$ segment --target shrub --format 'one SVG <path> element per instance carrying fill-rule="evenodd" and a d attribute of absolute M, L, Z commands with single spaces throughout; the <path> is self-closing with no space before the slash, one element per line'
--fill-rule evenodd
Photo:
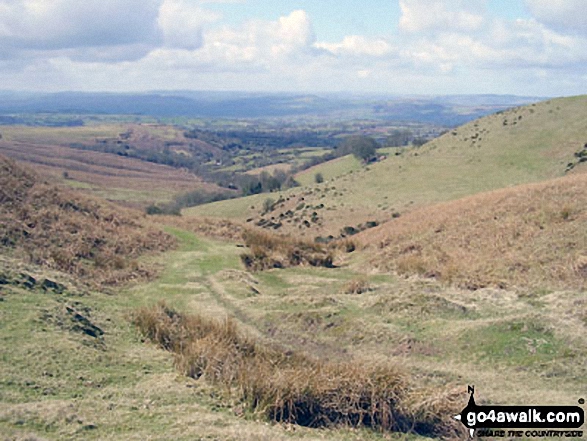
<path fill-rule="evenodd" d="M 180 314 L 163 304 L 154 307 L 141 309 L 134 314 L 133 322 L 146 337 L 163 348 L 174 353 L 176 367 L 184 374 L 193 378 L 202 378 L 223 389 L 240 400 L 252 411 L 272 421 L 292 423 L 310 427 L 341 425 L 372 428 L 384 431 L 416 432 L 425 435 L 440 436 L 455 435 L 455 428 L 459 426 L 450 417 L 460 410 L 456 403 L 457 393 L 432 394 L 428 391 L 419 391 L 411 388 L 406 375 L 389 365 L 360 363 L 356 361 L 325 362 L 291 351 L 286 352 L 257 342 L 239 332 L 235 323 L 230 319 L 220 321 L 208 320 L 201 316 Z"/>
<path fill-rule="evenodd" d="M 319 172 L 315 174 L 314 177 L 315 182 L 319 184 L 324 182 L 324 178 L 322 173 Z"/>
<path fill-rule="evenodd" d="M 361 294 L 372 290 L 371 286 L 367 280 L 363 278 L 356 278 L 358 279 L 353 279 L 346 283 L 344 286 L 343 292 L 347 294 Z"/>
<path fill-rule="evenodd" d="M 258 271 L 275 268 L 282 268 L 302 265 L 306 265 L 328 267 L 333 267 L 333 257 L 331 253 L 318 243 L 285 237 L 258 231 L 248 230 L 242 235 L 246 245 L 251 251 L 241 255 L 241 260 L 247 268 L 254 271 Z"/>
<path fill-rule="evenodd" d="M 271 198 L 268 198 L 264 200 L 263 205 L 263 214 L 269 213 L 269 212 L 273 211 L 275 205 L 275 201 Z"/>
<path fill-rule="evenodd" d="M 341 236 L 344 236 L 342 237 L 353 235 L 358 233 L 360 231 L 355 228 L 356 227 L 349 226 L 345 226 L 341 231 Z"/>
<path fill-rule="evenodd" d="M 146 207 L 145 210 L 146 214 L 151 215 L 172 215 L 181 216 L 181 208 L 178 204 L 170 203 L 168 204 L 164 204 L 160 205 L 152 204 Z"/>

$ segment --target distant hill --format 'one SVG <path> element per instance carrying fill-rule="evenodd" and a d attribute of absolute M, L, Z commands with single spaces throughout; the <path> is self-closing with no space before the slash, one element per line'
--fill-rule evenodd
<path fill-rule="evenodd" d="M 0 93 L 0 124 L 20 124 L 28 121 L 22 114 L 53 113 L 79 115 L 97 114 L 110 115 L 140 115 L 158 117 L 257 118 L 305 116 L 350 119 L 373 118 L 405 122 L 409 121 L 449 126 L 459 125 L 483 115 L 516 105 L 537 101 L 539 98 L 491 95 L 435 97 L 400 97 L 339 95 L 331 94 L 322 95 L 308 94 L 214 92 L 200 92 L 179 91 L 173 92 L 125 93 L 96 93 L 66 92 L 46 94 L 36 93 Z M 78 118 L 65 119 L 61 124 L 76 126 L 84 123 Z M 59 122 L 48 120 L 51 125 Z"/>
<path fill-rule="evenodd" d="M 44 267 L 59 270 L 73 275 L 91 284 L 110 284 L 148 276 L 151 270 L 136 261 L 140 256 L 153 252 L 166 250 L 174 244 L 174 240 L 162 231 L 146 226 L 134 212 L 46 184 L 33 172 L 0 155 L 0 254 L 19 259 Z"/>
<path fill-rule="evenodd" d="M 130 124 L 108 124 L 79 127 L 57 128 L 12 126 L 1 128 L 0 154 L 22 162 L 52 182 L 89 194 L 137 208 L 143 208 L 153 203 L 169 203 L 176 194 L 197 190 L 210 193 L 223 191 L 216 184 L 204 182 L 192 172 L 178 167 L 155 162 L 164 159 L 183 158 L 202 163 L 222 151 L 196 139 L 185 139 L 182 130 L 166 126 Z"/>
<path fill-rule="evenodd" d="M 261 209 L 265 195 L 244 200 L 224 202 L 198 207 L 188 212 L 200 215 L 227 216 L 251 220 L 254 224 L 262 220 L 282 220 L 279 230 L 311 236 L 338 235 L 344 227 L 358 227 L 366 222 L 383 222 L 423 206 L 500 188 L 545 180 L 586 171 L 587 141 L 587 96 L 550 100 L 493 114 L 462 126 L 422 146 L 393 150 L 385 159 L 358 170 L 353 170 L 321 183 L 283 193 L 285 201 L 270 213 L 262 214 Z M 318 173 L 324 166 L 330 171 L 336 169 L 327 163 L 313 170 Z M 239 207 L 234 212 L 230 207 Z"/>

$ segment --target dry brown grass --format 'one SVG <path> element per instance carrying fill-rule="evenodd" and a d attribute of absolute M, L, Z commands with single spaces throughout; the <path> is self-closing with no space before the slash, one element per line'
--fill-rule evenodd
<path fill-rule="evenodd" d="M 365 278 L 356 278 L 349 281 L 345 284 L 343 288 L 343 292 L 347 294 L 361 294 L 372 290 L 368 280 Z"/>
<path fill-rule="evenodd" d="M 71 148 L 70 143 L 86 141 L 77 138 L 73 130 L 69 135 L 48 141 L 43 135 L 30 135 L 34 138 L 23 141 L 0 139 L 0 154 L 22 162 L 53 183 L 76 186 L 83 192 L 93 194 L 123 202 L 125 205 L 142 208 L 150 202 L 156 200 L 171 200 L 174 194 L 200 189 L 211 193 L 221 190 L 217 185 L 204 182 L 192 173 L 164 165 L 147 162 L 134 158 L 118 156 L 114 154 Z M 62 178 L 65 171 L 68 175 L 68 179 Z M 29 129 L 34 134 L 34 128 Z"/>
<path fill-rule="evenodd" d="M 193 232 L 197 234 L 216 239 L 227 240 L 236 242 L 242 240 L 245 227 L 239 222 L 226 219 L 217 218 L 193 217 L 165 216 L 157 216 L 152 219 L 162 224 L 179 228 L 184 230 Z"/>
<path fill-rule="evenodd" d="M 587 287 L 587 179 L 587 175 L 579 174 L 536 184 L 525 185 L 481 194 L 459 200 L 419 209 L 355 237 L 363 243 L 379 249 L 376 256 L 370 261 L 380 268 L 408 275 L 415 274 L 434 278 L 463 287 L 473 289 L 489 286 L 507 287 L 511 285 L 579 289 Z"/>
<path fill-rule="evenodd" d="M 256 271 L 274 268 L 282 268 L 302 265 L 306 265 L 328 267 L 333 267 L 333 254 L 323 246 L 311 241 L 283 236 L 249 229 L 244 231 L 243 238 L 251 252 L 241 254 L 241 259 L 248 269 Z"/>
<path fill-rule="evenodd" d="M 0 245 L 4 252 L 9 251 L 28 261 L 78 276 L 88 282 L 99 284 L 111 284 L 150 276 L 152 272 L 150 268 L 137 262 L 137 258 L 147 253 L 167 250 L 176 243 L 169 235 L 141 223 L 136 213 L 82 196 L 73 192 L 59 189 L 40 180 L 34 173 L 19 166 L 12 161 L 0 156 Z"/>
<path fill-rule="evenodd" d="M 163 348 L 175 353 L 176 365 L 181 372 L 193 378 L 202 378 L 222 388 L 232 396 L 236 396 L 253 412 L 274 421 L 292 423 L 310 427 L 345 425 L 356 427 L 370 427 L 377 430 L 411 432 L 429 435 L 449 436 L 455 434 L 458 426 L 452 422 L 450 417 L 457 409 L 457 394 L 448 392 L 432 394 L 428 391 L 416 390 L 411 386 L 406 375 L 390 365 L 360 363 L 355 361 L 337 362 L 325 362 L 291 351 L 285 351 L 260 344 L 240 333 L 231 319 L 220 322 L 209 320 L 199 316 L 181 314 L 162 304 L 154 307 L 141 309 L 135 315 L 133 321 L 145 336 Z"/>

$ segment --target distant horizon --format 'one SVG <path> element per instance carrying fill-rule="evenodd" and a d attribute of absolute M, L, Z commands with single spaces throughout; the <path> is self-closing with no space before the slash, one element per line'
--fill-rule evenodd
<path fill-rule="evenodd" d="M 587 95 L 587 92 L 579 95 L 551 95 L 547 96 L 529 95 L 524 95 L 512 93 L 466 93 L 438 94 L 410 93 L 400 94 L 385 92 L 353 91 L 293 91 L 283 90 L 279 91 L 263 90 L 232 90 L 212 89 L 208 90 L 200 89 L 191 89 L 135 90 L 119 91 L 97 90 L 81 90 L 67 89 L 55 91 L 18 90 L 0 89 L 0 95 L 4 94 L 55 95 L 61 94 L 114 95 L 148 95 L 157 94 L 161 95 L 172 94 L 225 94 L 258 95 L 277 96 L 281 95 L 308 96 L 314 95 L 319 96 L 355 96 L 374 97 L 397 98 L 439 98 L 462 97 L 476 96 L 477 97 L 508 97 L 538 99 L 545 99 L 564 98 L 583 95 Z"/>

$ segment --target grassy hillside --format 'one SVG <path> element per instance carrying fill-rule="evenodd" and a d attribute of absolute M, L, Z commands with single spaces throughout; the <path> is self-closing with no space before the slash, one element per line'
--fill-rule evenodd
<path fill-rule="evenodd" d="M 352 171 L 358 171 L 361 167 L 360 161 L 351 155 L 349 155 L 321 164 L 317 165 L 301 172 L 295 175 L 295 179 L 303 186 L 309 186 L 315 184 L 315 175 L 320 172 L 325 180 L 330 180 L 346 174 Z"/>
<path fill-rule="evenodd" d="M 169 143 L 178 151 L 182 151 L 188 143 L 179 130 L 169 126 L 126 124 L 101 124 L 81 127 L 59 127 L 55 128 L 18 126 L 5 126 L 1 127 L 0 153 L 24 163 L 33 168 L 45 178 L 64 187 L 70 187 L 85 193 L 137 207 L 143 207 L 153 202 L 168 202 L 178 193 L 201 189 L 208 192 L 220 191 L 216 185 L 204 182 L 188 171 L 105 152 L 80 149 L 80 146 L 91 146 L 107 142 L 115 145 L 123 141 L 148 151 Z M 208 151 L 212 147 L 191 141 L 197 151 Z"/>
<path fill-rule="evenodd" d="M 489 286 L 504 287 L 515 285 L 529 289 L 585 289 L 587 283 L 587 174 L 578 174 L 544 182 L 497 190 L 415 210 L 376 228 L 359 234 L 355 239 L 371 246 L 372 264 L 380 268 L 408 275 L 417 274 L 472 289 Z"/>
<path fill-rule="evenodd" d="M 164 251 L 173 245 L 173 239 L 162 231 L 147 226 L 137 218 L 136 213 L 47 184 L 33 172 L 0 155 L 0 250 L 2 254 L 7 254 L 44 267 L 63 271 L 80 278 L 90 283 L 112 283 L 147 276 L 150 271 L 136 262 L 140 256 L 157 251 Z"/>
<path fill-rule="evenodd" d="M 166 263 L 160 279 L 147 284 L 135 284 L 111 294 L 80 290 L 73 284 L 67 284 L 68 275 L 0 258 L 0 265 L 7 264 L 22 277 L 43 275 L 64 284 L 64 289 L 59 291 L 2 279 L 0 294 L 0 342 L 4 350 L 0 361 L 0 433 L 12 439 L 74 440 L 209 439 L 236 440 L 342 440 L 425 439 L 415 435 L 387 434 L 364 429 L 326 428 L 315 430 L 288 424 L 268 424 L 261 413 L 250 413 L 238 397 L 237 390 L 217 385 L 208 378 L 188 378 L 175 370 L 173 356 L 144 341 L 129 320 L 139 308 L 164 300 L 172 307 L 187 314 L 200 314 L 206 317 L 201 323 L 233 316 L 249 339 L 258 339 L 257 351 L 262 351 L 263 344 L 285 344 L 292 349 L 304 344 L 292 334 L 292 340 L 269 337 L 264 328 L 275 312 L 267 309 L 268 316 L 260 309 L 270 297 L 264 296 L 243 310 L 250 289 L 256 285 L 267 295 L 284 283 L 275 275 L 259 276 L 260 281 L 242 270 L 238 254 L 242 251 L 231 243 L 199 238 L 183 230 L 170 229 L 180 243 L 179 249 L 167 252 L 161 260 Z M 426 409 L 433 408 L 445 418 L 441 405 L 427 396 L 408 403 L 419 418 L 431 418 Z M 353 376 L 335 387 L 342 393 L 343 404 L 348 381 L 360 387 L 363 376 L 349 371 Z M 324 354 L 308 352 L 311 360 Z M 396 364 L 388 364 L 390 370 L 396 373 Z M 284 374 L 275 371 L 275 382 Z M 448 391 L 456 398 L 465 395 Z M 396 375 L 408 379 L 399 369 Z M 283 357 L 286 364 L 290 356 L 286 353 Z M 226 366 L 226 373 L 236 366 Z M 326 389 L 325 401 L 330 398 Z"/>
<path fill-rule="evenodd" d="M 296 216 L 299 220 L 284 224 L 281 231 L 295 232 L 311 236 L 331 234 L 337 235 L 343 226 L 352 226 L 372 220 L 383 221 L 431 203 L 452 200 L 480 192 L 563 176 L 570 165 L 579 162 L 575 154 L 581 151 L 587 142 L 587 96 L 552 100 L 495 114 L 462 126 L 419 148 L 400 149 L 385 160 L 345 174 L 320 185 L 313 184 L 306 189 L 294 189 L 284 193 L 285 198 L 290 197 L 290 201 L 271 214 L 275 218 L 303 203 L 313 207 L 323 204 L 324 208 L 319 214 L 320 222 L 312 222 L 310 228 L 303 225 L 305 218 Z M 255 217 L 255 222 L 262 218 L 258 203 L 251 201 L 233 212 L 229 207 L 240 202 L 229 201 L 201 207 L 187 213 L 215 216 L 231 215 L 242 218 Z M 581 173 L 586 167 L 584 163 L 574 167 L 569 173 Z M 325 170 L 334 165 L 323 165 Z"/>

